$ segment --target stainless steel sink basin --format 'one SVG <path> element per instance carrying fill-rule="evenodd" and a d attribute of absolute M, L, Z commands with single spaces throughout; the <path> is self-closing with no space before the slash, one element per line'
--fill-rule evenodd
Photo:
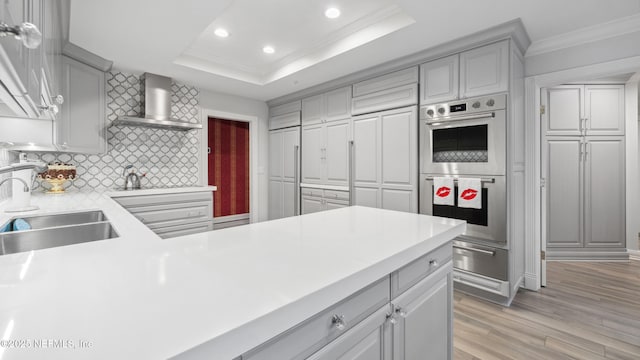
<path fill-rule="evenodd" d="M 108 220 L 102 211 L 96 211 L 80 212 L 44 215 L 20 217 L 29 223 L 32 229 L 42 229 L 62 226 L 71 225 L 93 223 L 100 222 Z M 4 228 L 4 226 L 0 226 L 0 228 Z M 10 223 L 13 219 L 9 221 Z"/>
<path fill-rule="evenodd" d="M 114 238 L 119 236 L 109 222 L 97 222 L 85 224 L 53 227 L 43 229 L 0 233 L 0 255 L 3 255 L 55 247 L 64 246 Z"/>

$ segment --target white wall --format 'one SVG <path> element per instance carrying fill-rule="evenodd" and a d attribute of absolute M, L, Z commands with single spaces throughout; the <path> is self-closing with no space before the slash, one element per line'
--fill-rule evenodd
<path fill-rule="evenodd" d="M 558 50 L 531 56 L 527 54 L 526 61 L 525 73 L 527 77 L 559 71 L 631 57 L 640 56 L 640 31 L 582 44 Z"/>
<path fill-rule="evenodd" d="M 254 116 L 258 118 L 258 127 L 257 125 L 258 136 L 258 193 L 256 197 L 258 212 L 256 217 L 257 221 L 263 221 L 268 220 L 268 179 L 267 175 L 268 163 L 268 108 L 266 102 L 231 95 L 203 90 L 200 91 L 199 102 L 201 108 L 211 110 L 248 116 Z"/>

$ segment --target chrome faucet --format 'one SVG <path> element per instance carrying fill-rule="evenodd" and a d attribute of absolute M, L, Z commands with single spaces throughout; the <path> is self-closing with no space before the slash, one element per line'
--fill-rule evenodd
<path fill-rule="evenodd" d="M 29 186 L 23 179 L 16 177 L 11 177 L 7 178 L 3 179 L 5 180 L 0 181 L 0 186 L 1 186 L 6 182 L 10 180 L 18 180 L 24 184 L 24 192 L 29 192 L 30 190 Z"/>
<path fill-rule="evenodd" d="M 43 163 L 17 163 L 0 168 L 0 174 L 16 171 L 32 169 L 37 173 L 43 172 L 47 170 L 47 165 Z"/>
<path fill-rule="evenodd" d="M 140 177 L 133 171 L 127 174 L 127 170 L 133 168 L 133 165 L 128 165 L 124 168 L 123 175 L 125 178 L 124 190 L 134 190 L 139 189 L 141 188 Z"/>

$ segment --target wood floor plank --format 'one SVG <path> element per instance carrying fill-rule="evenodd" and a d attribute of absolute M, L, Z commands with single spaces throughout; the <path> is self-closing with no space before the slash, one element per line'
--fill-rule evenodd
<path fill-rule="evenodd" d="M 538 292 L 520 291 L 509 309 L 458 292 L 454 292 L 454 360 L 493 359 L 640 359 L 640 261 L 610 263 L 566 262 L 548 262 L 548 285 Z"/>

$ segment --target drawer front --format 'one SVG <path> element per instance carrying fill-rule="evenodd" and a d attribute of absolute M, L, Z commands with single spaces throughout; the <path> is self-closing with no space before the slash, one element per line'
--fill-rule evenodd
<path fill-rule="evenodd" d="M 409 84 L 417 83 L 419 79 L 418 67 L 412 67 L 410 68 L 383 75 L 378 77 L 360 82 L 353 85 L 353 97 L 357 97 L 385 90 Z"/>
<path fill-rule="evenodd" d="M 291 113 L 272 117 L 269 120 L 269 130 L 274 130 L 288 127 L 297 126 L 301 125 L 301 116 L 299 111 Z"/>
<path fill-rule="evenodd" d="M 396 297 L 416 284 L 421 280 L 450 261 L 453 255 L 452 242 L 448 243 L 438 248 L 407 265 L 391 274 L 391 288 L 392 298 Z"/>
<path fill-rule="evenodd" d="M 346 191 L 325 190 L 324 191 L 324 198 L 328 200 L 340 200 L 349 201 L 349 193 L 350 192 Z"/>
<path fill-rule="evenodd" d="M 304 359 L 330 342 L 389 302 L 389 277 L 385 277 L 350 297 L 322 312 L 266 343 L 242 356 L 242 360 L 295 360 Z M 344 327 L 339 329 L 333 321 L 334 317 L 341 319 L 344 323 Z"/>
<path fill-rule="evenodd" d="M 195 193 L 188 193 L 172 194 L 154 195 L 119 197 L 112 198 L 130 211 L 132 207 L 181 203 L 189 203 L 201 201 L 212 201 L 213 197 L 212 192 L 199 192 Z"/>
<path fill-rule="evenodd" d="M 186 221 L 191 222 L 205 221 L 211 219 L 212 211 L 210 203 L 197 203 L 181 207 L 174 207 L 166 208 L 162 206 L 139 208 L 130 210 L 130 212 L 146 225 L 151 225 L 161 223 L 168 225 L 183 223 Z"/>
<path fill-rule="evenodd" d="M 213 221 L 205 221 L 191 224 L 172 226 L 163 227 L 159 227 L 152 230 L 162 238 L 164 239 L 176 237 L 186 235 L 204 232 L 211 231 L 213 230 Z"/>
<path fill-rule="evenodd" d="M 398 108 L 418 104 L 418 87 L 416 83 L 407 85 L 354 98 L 352 100 L 352 114 L 356 115 Z"/>
<path fill-rule="evenodd" d="M 320 189 L 310 188 L 301 188 L 301 195 L 304 196 L 322 197 L 323 195 L 324 190 Z"/>

